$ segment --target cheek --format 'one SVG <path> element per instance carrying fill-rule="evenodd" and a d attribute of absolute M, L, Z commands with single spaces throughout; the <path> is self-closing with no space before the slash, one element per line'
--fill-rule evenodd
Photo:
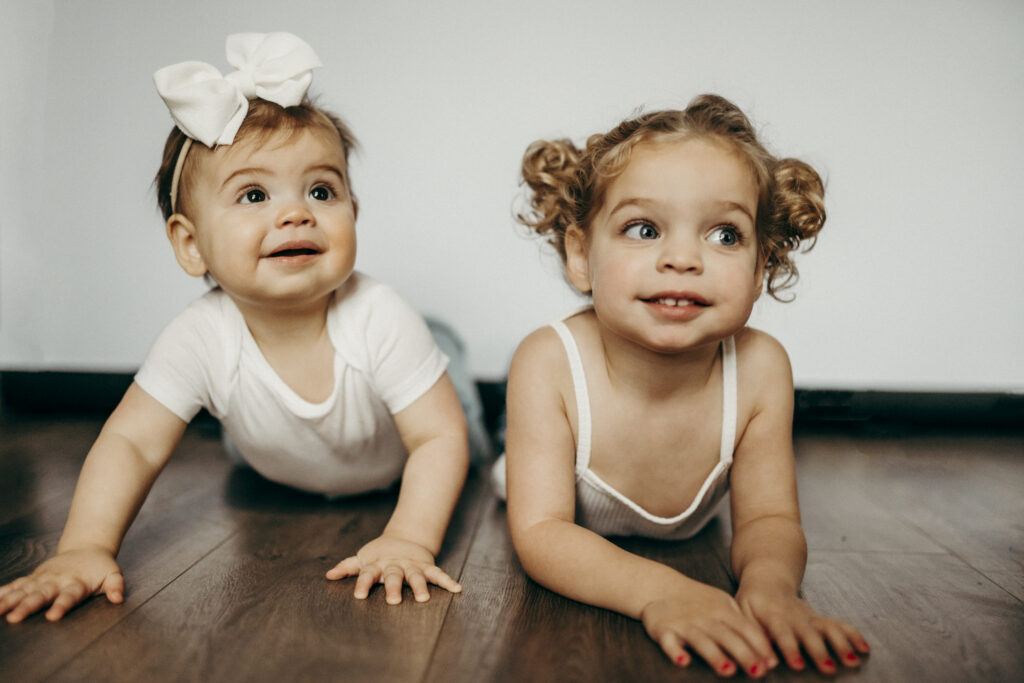
<path fill-rule="evenodd" d="M 642 268 L 638 258 L 630 258 L 625 255 L 598 255 L 590 257 L 589 266 L 590 280 L 595 288 L 600 286 L 620 288 L 628 283 L 634 276 L 634 272 Z"/>

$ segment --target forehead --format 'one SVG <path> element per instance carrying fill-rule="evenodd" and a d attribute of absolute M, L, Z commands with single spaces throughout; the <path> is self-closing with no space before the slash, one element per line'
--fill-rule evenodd
<path fill-rule="evenodd" d="M 614 204 L 625 199 L 649 197 L 653 199 L 672 198 L 698 200 L 702 198 L 726 199 L 753 208 L 757 206 L 757 186 L 755 176 L 745 161 L 727 145 L 703 138 L 693 138 L 681 141 L 641 143 L 632 150 L 630 159 L 621 173 L 607 187 L 606 204 Z"/>
<path fill-rule="evenodd" d="M 298 171 L 305 167 L 326 165 L 336 167 L 343 177 L 347 177 L 346 158 L 340 139 L 336 131 L 311 126 L 289 130 L 265 131 L 252 132 L 238 139 L 231 145 L 218 147 L 212 151 L 203 147 L 198 174 L 216 177 L 229 174 L 240 168 L 251 167 L 267 168 L 285 172 L 292 170 Z"/>

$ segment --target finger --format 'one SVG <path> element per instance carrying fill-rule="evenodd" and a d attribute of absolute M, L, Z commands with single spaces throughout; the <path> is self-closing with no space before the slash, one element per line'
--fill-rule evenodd
<path fill-rule="evenodd" d="M 868 654 L 870 651 L 870 646 L 862 635 L 857 629 L 850 625 L 840 621 L 840 625 L 855 649 L 862 654 Z"/>
<path fill-rule="evenodd" d="M 430 598 L 430 593 L 427 585 L 427 581 L 424 575 L 421 571 L 415 569 L 407 571 L 406 576 L 406 580 L 410 587 L 417 602 L 427 602 Z"/>
<path fill-rule="evenodd" d="M 720 644 L 750 676 L 757 677 L 763 676 L 769 669 L 777 665 L 778 661 L 768 638 L 759 623 L 738 615 L 738 618 L 727 620 L 716 630 L 714 635 Z"/>
<path fill-rule="evenodd" d="M 836 665 L 826 646 L 823 638 L 819 631 L 812 627 L 808 627 L 798 632 L 798 636 L 805 651 L 815 665 L 818 670 L 826 674 L 832 674 L 836 673 Z"/>
<path fill-rule="evenodd" d="M 0 614 L 5 614 L 16 606 L 23 598 L 25 594 L 24 591 L 19 588 L 13 588 L 6 592 L 0 599 Z"/>
<path fill-rule="evenodd" d="M 702 631 L 695 631 L 683 637 L 690 648 L 708 664 L 714 672 L 720 676 L 727 677 L 734 675 L 737 670 L 737 666 L 723 651 L 715 640 Z"/>
<path fill-rule="evenodd" d="M 335 580 L 360 574 L 361 568 L 361 564 L 357 556 L 350 556 L 340 562 L 326 573 L 327 580 Z"/>
<path fill-rule="evenodd" d="M 424 572 L 427 579 L 431 582 L 453 593 L 461 592 L 462 586 L 441 569 L 437 565 L 429 568 Z"/>
<path fill-rule="evenodd" d="M 385 599 L 387 604 L 394 605 L 400 604 L 402 600 L 402 589 L 404 582 L 404 573 L 400 567 L 392 566 L 385 570 L 383 576 L 383 582 L 385 589 Z"/>
<path fill-rule="evenodd" d="M 20 577 L 0 588 L 0 605 L 4 604 L 10 594 L 18 592 L 21 592 L 21 588 L 25 581 L 25 577 Z"/>
<path fill-rule="evenodd" d="M 776 665 L 777 661 L 772 644 L 765 630 L 757 620 L 741 617 L 729 620 L 728 625 L 740 635 L 760 660 L 767 664 Z"/>
<path fill-rule="evenodd" d="M 116 604 L 123 602 L 125 586 L 123 575 L 119 572 L 113 572 L 106 577 L 100 588 L 100 593 L 104 593 L 110 602 Z"/>
<path fill-rule="evenodd" d="M 378 581 L 380 577 L 380 570 L 376 565 L 372 565 L 363 569 L 358 575 L 354 590 L 354 597 L 357 599 L 366 599 L 371 589 Z"/>
<path fill-rule="evenodd" d="M 62 588 L 49 610 L 46 612 L 45 617 L 48 621 L 56 621 L 63 617 L 69 610 L 79 603 L 85 598 L 88 591 L 85 585 L 79 582 L 74 582 Z"/>
<path fill-rule="evenodd" d="M 660 636 L 658 642 L 662 649 L 672 662 L 681 667 L 686 667 L 691 663 L 692 659 L 686 650 L 683 642 L 678 635 L 670 631 L 667 631 Z"/>
<path fill-rule="evenodd" d="M 838 622 L 830 622 L 825 628 L 825 632 L 828 642 L 831 646 L 833 651 L 837 656 L 839 661 L 848 667 L 857 667 L 861 663 L 860 659 L 854 651 L 852 646 L 846 634 Z"/>
<path fill-rule="evenodd" d="M 52 602 L 52 595 L 44 594 L 40 589 L 26 594 L 23 598 L 8 615 L 7 619 L 11 623 L 18 623 L 37 611 L 43 606 Z"/>
<path fill-rule="evenodd" d="M 799 642 L 795 633 L 792 628 L 787 625 L 780 624 L 771 630 L 772 638 L 788 665 L 791 669 L 799 671 L 805 669 L 806 663 L 801 653 Z"/>

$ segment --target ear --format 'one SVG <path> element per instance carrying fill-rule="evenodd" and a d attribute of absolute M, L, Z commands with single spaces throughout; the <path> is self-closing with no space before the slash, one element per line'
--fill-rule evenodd
<path fill-rule="evenodd" d="M 585 235 L 581 229 L 574 225 L 566 230 L 564 241 L 566 253 L 566 269 L 568 278 L 571 284 L 582 293 L 589 293 L 592 289 L 589 272 L 589 262 L 587 254 Z"/>
<path fill-rule="evenodd" d="M 166 223 L 167 236 L 174 250 L 177 261 L 185 272 L 195 277 L 200 277 L 206 274 L 208 269 L 197 245 L 195 225 L 186 217 L 178 212 L 169 217 Z"/>

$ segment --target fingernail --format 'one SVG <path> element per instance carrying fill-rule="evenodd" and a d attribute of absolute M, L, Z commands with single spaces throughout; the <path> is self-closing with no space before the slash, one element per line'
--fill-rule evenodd
<path fill-rule="evenodd" d="M 749 671 L 751 675 L 756 675 L 760 673 L 760 666 L 757 662 L 750 667 Z"/>
<path fill-rule="evenodd" d="M 805 662 L 803 658 L 799 656 L 795 656 L 797 657 L 792 658 L 791 662 L 794 667 L 802 668 L 805 666 Z"/>
<path fill-rule="evenodd" d="M 831 659 L 826 659 L 824 663 L 824 666 L 829 667 L 835 667 L 835 662 Z"/>
<path fill-rule="evenodd" d="M 682 666 L 686 664 L 688 660 L 687 659 L 686 655 L 682 654 L 680 654 L 676 659 L 675 661 L 677 665 Z"/>
<path fill-rule="evenodd" d="M 727 661 L 720 666 L 720 671 L 724 673 L 730 673 L 733 669 L 733 664 L 731 661 Z"/>
<path fill-rule="evenodd" d="M 858 657 L 853 653 L 849 653 L 845 655 L 846 662 L 847 661 L 853 663 L 855 663 L 859 661 Z"/>

